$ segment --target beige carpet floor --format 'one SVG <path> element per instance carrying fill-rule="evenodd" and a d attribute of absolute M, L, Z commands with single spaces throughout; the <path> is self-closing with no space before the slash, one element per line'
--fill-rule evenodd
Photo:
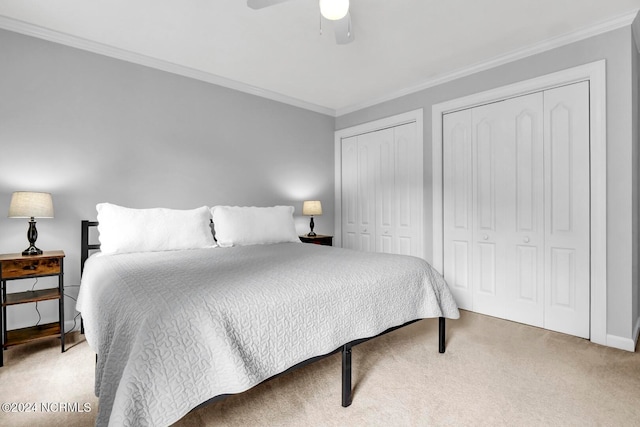
<path fill-rule="evenodd" d="M 468 312 L 463 312 L 460 320 L 448 322 L 447 353 L 439 354 L 437 350 L 437 319 L 425 320 L 353 348 L 354 399 L 349 409 L 340 406 L 340 354 L 335 355 L 237 395 L 194 411 L 178 422 L 178 426 L 519 426 L 640 426 L 640 354 L 603 347 L 578 338 Z M 93 424 L 98 404 L 93 392 L 94 356 L 81 335 L 74 333 L 67 337 L 68 351 L 61 355 L 55 339 L 12 348 L 5 352 L 5 366 L 0 369 L 0 402 L 45 404 L 61 402 L 88 404 L 89 412 L 20 413 L 0 413 L 0 426 L 80 426 Z"/>

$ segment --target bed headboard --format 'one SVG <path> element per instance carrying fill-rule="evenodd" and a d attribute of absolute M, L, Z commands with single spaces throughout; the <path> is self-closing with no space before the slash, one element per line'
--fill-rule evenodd
<path fill-rule="evenodd" d="M 85 263 L 89 256 L 89 251 L 96 250 L 100 250 L 100 244 L 91 244 L 89 241 L 90 237 L 89 230 L 90 227 L 97 227 L 99 223 L 98 221 L 81 220 L 81 276 L 83 271 Z"/>

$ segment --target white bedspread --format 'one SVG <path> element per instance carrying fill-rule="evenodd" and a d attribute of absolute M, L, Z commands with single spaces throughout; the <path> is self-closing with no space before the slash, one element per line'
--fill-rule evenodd
<path fill-rule="evenodd" d="M 391 327 L 419 318 L 440 317 L 459 318 L 458 309 L 444 279 L 424 261 L 415 257 L 369 253 L 309 244 L 284 243 L 273 245 L 93 256 L 86 262 L 77 307 L 84 319 L 86 339 L 98 356 L 95 391 L 99 398 L 98 425 L 131 426 L 168 425 L 178 420 L 199 404 L 217 395 L 242 392 L 306 359 L 328 353 L 353 340 L 376 335 Z"/>

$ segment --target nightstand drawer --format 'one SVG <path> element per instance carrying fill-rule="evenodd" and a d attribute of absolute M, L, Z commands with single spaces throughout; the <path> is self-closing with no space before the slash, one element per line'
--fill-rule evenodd
<path fill-rule="evenodd" d="M 61 258 L 41 258 L 37 259 L 27 259 L 5 260 L 1 261 L 1 275 L 2 279 L 8 279 L 26 277 L 34 275 L 42 276 L 45 275 L 55 275 L 61 273 Z"/>

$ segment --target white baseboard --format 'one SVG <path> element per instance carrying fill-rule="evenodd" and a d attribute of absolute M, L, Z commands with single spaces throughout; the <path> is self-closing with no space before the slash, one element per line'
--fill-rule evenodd
<path fill-rule="evenodd" d="M 634 335 L 635 339 L 630 338 L 626 338 L 613 335 L 607 334 L 606 345 L 610 347 L 616 348 L 632 352 L 635 352 L 635 349 L 638 336 L 637 331 L 639 326 L 636 326 L 636 332 Z"/>

